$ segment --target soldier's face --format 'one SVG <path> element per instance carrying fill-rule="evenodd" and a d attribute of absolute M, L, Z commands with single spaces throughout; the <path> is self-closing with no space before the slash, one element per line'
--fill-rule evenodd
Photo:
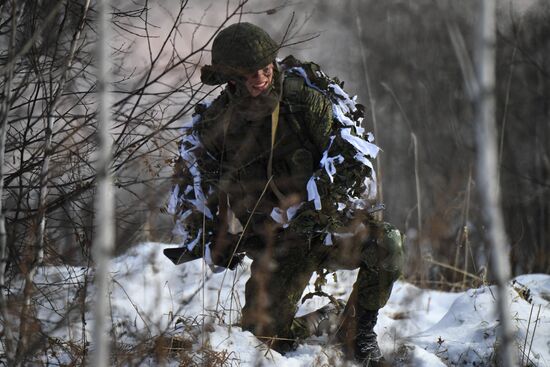
<path fill-rule="evenodd" d="M 269 65 L 253 73 L 246 75 L 245 85 L 248 91 L 252 97 L 257 97 L 269 88 L 272 82 L 273 76 L 273 64 L 269 64 Z"/>

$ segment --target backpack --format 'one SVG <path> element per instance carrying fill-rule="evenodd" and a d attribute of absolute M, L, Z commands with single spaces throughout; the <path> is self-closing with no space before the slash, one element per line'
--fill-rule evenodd
<path fill-rule="evenodd" d="M 295 231 L 307 234 L 308 237 L 323 236 L 324 243 L 328 245 L 332 243 L 332 234 L 345 226 L 360 212 L 369 216 L 371 212 L 381 208 L 371 206 L 376 196 L 376 177 L 372 162 L 379 152 L 379 148 L 373 143 L 374 137 L 372 133 L 366 132 L 362 125 L 365 110 L 364 106 L 356 102 L 356 97 L 350 97 L 343 89 L 344 83 L 335 78 L 328 77 L 315 62 L 302 62 L 289 55 L 281 63 L 286 78 L 296 78 L 322 93 L 332 102 L 333 120 L 329 144 L 323 152 L 318 169 L 307 183 L 308 201 L 297 210 L 292 208 L 296 212 L 289 224 Z M 290 93 L 285 88 L 285 94 Z M 289 102 L 291 109 L 293 102 Z"/>

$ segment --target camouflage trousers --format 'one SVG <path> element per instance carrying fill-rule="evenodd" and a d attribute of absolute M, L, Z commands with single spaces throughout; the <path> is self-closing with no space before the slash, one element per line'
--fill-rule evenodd
<path fill-rule="evenodd" d="M 244 330 L 248 330 L 277 350 L 286 351 L 295 339 L 305 337 L 292 325 L 304 290 L 308 284 L 313 272 L 322 269 L 332 271 L 345 269 L 350 270 L 359 268 L 358 276 L 343 314 L 352 317 L 362 310 L 377 310 L 384 306 L 390 295 L 393 283 L 400 276 L 403 262 L 402 234 L 393 226 L 384 222 L 369 221 L 355 229 L 353 233 L 343 233 L 338 236 L 333 236 L 333 245 L 328 246 L 315 241 L 305 241 L 299 237 L 286 234 L 280 238 L 268 240 L 261 252 L 251 251 L 247 254 L 253 258 L 250 278 L 246 284 L 245 293 L 246 304 L 242 310 L 241 324 Z"/>

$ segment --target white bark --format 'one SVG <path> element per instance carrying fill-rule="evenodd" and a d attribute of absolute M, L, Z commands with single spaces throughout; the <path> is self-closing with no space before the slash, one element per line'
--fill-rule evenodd
<path fill-rule="evenodd" d="M 517 359 L 513 349 L 512 336 L 507 285 L 510 278 L 509 245 L 505 231 L 499 196 L 497 140 L 495 97 L 495 57 L 496 35 L 496 7 L 495 0 L 482 0 L 481 5 L 481 18 L 477 38 L 478 42 L 476 56 L 475 69 L 477 82 L 473 90 L 473 99 L 475 107 L 475 119 L 478 156 L 477 169 L 478 185 L 488 228 L 489 241 L 492 247 L 492 265 L 497 283 L 497 309 L 501 325 L 501 340 L 498 354 L 503 367 L 517 366 Z"/>
<path fill-rule="evenodd" d="M 109 347 L 110 341 L 107 327 L 109 318 L 108 305 L 109 283 L 109 266 L 110 258 L 114 245 L 114 208 L 112 178 L 110 173 L 112 140 L 109 132 L 111 116 L 110 111 L 111 103 L 110 99 L 109 86 L 110 77 L 109 72 L 109 55 L 108 38 L 110 26 L 109 12 L 110 6 L 109 0 L 99 0 L 98 5 L 98 32 L 99 36 L 97 52 L 98 72 L 98 94 L 99 108 L 98 115 L 99 119 L 98 134 L 99 139 L 97 173 L 96 210 L 95 216 L 96 220 L 96 231 L 93 246 L 93 255 L 96 267 L 95 278 L 95 284 L 97 292 L 94 308 L 94 329 L 93 333 L 94 349 L 92 356 L 92 366 L 101 367 L 109 365 Z"/>

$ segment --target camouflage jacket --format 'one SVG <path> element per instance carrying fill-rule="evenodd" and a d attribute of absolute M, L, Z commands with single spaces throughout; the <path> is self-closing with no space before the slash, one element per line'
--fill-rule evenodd
<path fill-rule="evenodd" d="M 250 119 L 242 115 L 240 111 L 231 108 L 231 92 L 226 89 L 202 115 L 201 121 L 196 125 L 197 134 L 203 146 L 209 154 L 203 162 L 208 179 L 216 189 L 224 192 L 228 195 L 229 205 L 239 220 L 244 224 L 249 215 L 270 215 L 273 208 L 282 205 L 268 183 L 268 162 L 272 147 L 272 114 Z M 318 166 L 323 151 L 328 143 L 332 119 L 332 106 L 329 100 L 318 91 L 305 85 L 302 78 L 294 76 L 283 77 L 282 94 L 280 98 L 280 112 L 273 147 L 272 170 L 273 182 L 283 195 L 294 202 L 302 202 L 307 200 L 306 184 Z"/>

